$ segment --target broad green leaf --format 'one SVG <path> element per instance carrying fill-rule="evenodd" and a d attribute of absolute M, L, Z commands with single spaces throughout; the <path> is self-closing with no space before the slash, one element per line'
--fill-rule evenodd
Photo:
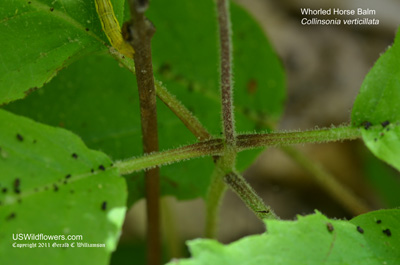
<path fill-rule="evenodd" d="M 352 121 L 353 125 L 362 127 L 362 136 L 365 143 L 374 155 L 390 164 L 400 171 L 400 130 L 399 126 L 400 120 L 400 63 L 400 32 L 396 37 L 394 45 L 387 50 L 377 61 L 364 80 L 359 93 L 354 104 L 352 112 Z"/>
<path fill-rule="evenodd" d="M 336 220 L 331 220 L 320 213 L 303 217 L 299 216 L 297 221 L 289 221 L 267 220 L 266 223 L 268 230 L 265 234 L 245 237 L 228 245 L 224 245 L 214 240 L 199 239 L 188 242 L 192 258 L 176 261 L 172 261 L 167 264 L 192 264 L 210 264 L 217 265 L 232 264 L 248 265 L 253 264 L 296 265 L 305 264 L 309 265 L 326 264 L 334 264 L 371 265 L 381 264 L 394 265 L 400 263 L 400 239 L 397 235 L 400 231 L 400 210 L 383 210 L 362 215 L 350 221 Z M 376 224 L 377 220 L 381 220 L 381 224 Z"/>
<path fill-rule="evenodd" d="M 0 59 L 0 105 L 25 97 L 31 91 L 41 87 L 55 76 L 57 72 L 75 60 L 89 53 L 106 49 L 108 42 L 102 30 L 95 8 L 94 0 L 88 1 L 77 1 L 61 0 L 57 1 L 47 0 L 30 1 L 26 0 L 15 0 L 11 1 L 2 1 L 0 8 L 0 44 L 1 48 Z M 113 1 L 114 10 L 118 17 L 122 17 L 123 0 Z"/>
<path fill-rule="evenodd" d="M 94 57 L 82 60 L 73 64 L 44 88 L 23 101 L 13 103 L 7 108 L 14 112 L 31 117 L 38 121 L 55 126 L 63 126 L 79 135 L 90 148 L 102 150 L 114 159 L 119 159 L 142 155 L 139 104 L 135 78 L 128 71 L 121 68 L 113 60 L 100 57 Z M 152 2 L 148 15 L 158 29 L 153 41 L 155 68 L 158 77 L 201 121 L 215 135 L 220 135 L 220 121 L 218 51 L 214 1 L 206 1 Z M 253 131 L 255 127 L 265 128 L 262 119 L 256 124 L 253 118 L 269 115 L 274 122 L 281 113 L 284 95 L 282 70 L 274 53 L 258 25 L 242 10 L 233 5 L 232 13 L 240 38 L 235 39 L 237 56 L 241 61 L 235 67 L 236 74 L 237 126 L 239 131 Z M 205 195 L 213 167 L 212 158 L 204 158 L 188 161 L 180 164 L 163 167 L 161 173 L 163 194 L 171 194 L 180 199 L 189 199 Z M 174 148 L 197 140 L 161 102 L 158 107 L 160 138 L 160 149 Z M 133 195 L 131 202 L 143 196 L 144 191 L 142 175 L 128 176 L 128 184 Z M 254 159 L 257 152 L 242 153 L 239 159 L 240 169 L 244 169 Z M 254 71 L 250 71 L 248 65 L 258 64 Z M 200 31 L 193 31 L 199 24 L 204 28 Z M 245 85 L 251 81 L 250 89 Z M 250 63 L 253 59 L 258 61 Z"/>
<path fill-rule="evenodd" d="M 78 137 L 63 129 L 50 127 L 16 115 L 0 110 L 0 227 L 0 264 L 108 264 L 111 253 L 116 247 L 126 210 L 126 185 L 124 179 L 120 177 L 117 169 L 112 167 L 110 159 L 102 153 L 88 149 Z M 103 247 L 78 247 L 78 243 L 103 244 Z M 66 239 L 52 240 L 43 237 L 58 235 Z M 22 237 L 35 235 L 37 240 L 19 239 L 22 234 Z M 69 240 L 68 236 L 82 236 L 82 238 Z M 21 243 L 30 245 L 21 248 Z"/>

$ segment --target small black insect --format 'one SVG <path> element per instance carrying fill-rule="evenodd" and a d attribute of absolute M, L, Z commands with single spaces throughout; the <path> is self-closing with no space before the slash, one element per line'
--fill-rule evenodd
<path fill-rule="evenodd" d="M 364 230 L 359 226 L 357 226 L 357 231 L 362 234 L 364 233 Z"/>
<path fill-rule="evenodd" d="M 104 212 L 105 211 L 107 207 L 107 203 L 105 200 L 103 203 L 102 201 L 101 208 Z"/>
<path fill-rule="evenodd" d="M 53 186 L 55 192 L 56 192 L 60 189 L 59 188 L 55 183 Z"/>
<path fill-rule="evenodd" d="M 54 10 L 53 6 L 52 8 L 51 6 L 50 11 L 53 12 Z"/>
<path fill-rule="evenodd" d="M 89 28 L 85 28 L 86 31 L 89 31 Z"/>
<path fill-rule="evenodd" d="M 328 222 L 329 223 L 326 223 L 327 228 L 329 232 L 335 231 L 334 230 L 334 228 L 332 224 Z"/>
<path fill-rule="evenodd" d="M 69 182 L 66 180 L 65 179 L 63 183 L 66 184 Z"/>
<path fill-rule="evenodd" d="M 382 221 L 381 220 L 377 220 L 376 222 L 377 224 L 381 224 Z"/>
<path fill-rule="evenodd" d="M 268 214 L 269 212 L 270 211 L 263 210 L 261 211 L 257 211 L 255 212 L 262 213 Z"/>
<path fill-rule="evenodd" d="M 91 173 L 94 173 L 94 169 L 91 169 Z"/>
<path fill-rule="evenodd" d="M 2 193 L 7 193 L 8 189 L 7 191 L 7 188 L 3 188 L 2 191 Z"/>
<path fill-rule="evenodd" d="M 22 142 L 24 139 L 22 135 L 18 133 L 17 133 L 16 137 L 18 140 Z"/>
<path fill-rule="evenodd" d="M 105 170 L 105 167 L 103 165 L 99 165 L 99 167 L 98 168 L 103 171 Z"/>
<path fill-rule="evenodd" d="M 31 1 L 28 1 L 28 4 L 31 4 Z"/>
<path fill-rule="evenodd" d="M 386 230 L 381 231 L 389 237 L 391 236 L 391 232 L 390 229 L 384 229 Z"/>
<path fill-rule="evenodd" d="M 16 216 L 16 214 L 15 213 L 11 213 L 6 219 L 6 220 L 10 220 L 15 218 Z"/>
<path fill-rule="evenodd" d="M 65 179 L 67 179 L 71 178 L 71 174 L 67 174 L 65 177 Z"/>
<path fill-rule="evenodd" d="M 75 153 L 74 152 L 71 156 L 75 159 L 79 158 L 77 157 L 79 156 Z"/>
<path fill-rule="evenodd" d="M 73 194 L 76 192 L 74 190 L 70 190 L 70 193 Z"/>
<path fill-rule="evenodd" d="M 372 125 L 372 123 L 367 121 L 364 121 L 362 124 L 367 131 Z"/>
<path fill-rule="evenodd" d="M 381 124 L 383 128 L 384 128 L 390 124 L 391 123 L 387 120 L 381 123 Z"/>

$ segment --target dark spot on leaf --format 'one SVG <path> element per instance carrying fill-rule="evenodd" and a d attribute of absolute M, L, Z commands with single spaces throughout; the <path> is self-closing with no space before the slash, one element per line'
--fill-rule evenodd
<path fill-rule="evenodd" d="M 17 188 L 20 186 L 20 182 L 21 182 L 19 178 L 16 178 L 14 181 L 14 187 Z"/>
<path fill-rule="evenodd" d="M 105 211 L 107 207 L 107 203 L 105 200 L 103 203 L 102 201 L 101 208 L 104 212 Z"/>
<path fill-rule="evenodd" d="M 34 87 L 32 88 L 31 88 L 25 91 L 24 92 L 26 96 L 32 93 L 37 90 L 38 90 L 38 87 Z M 28 2 L 29 4 L 31 3 L 29 2 Z"/>
<path fill-rule="evenodd" d="M 91 169 L 91 173 L 95 172 L 94 171 L 94 169 Z"/>
<path fill-rule="evenodd" d="M 6 219 L 6 220 L 10 220 L 15 218 L 16 216 L 16 215 L 14 212 L 10 214 Z"/>
<path fill-rule="evenodd" d="M 389 237 L 391 236 L 391 232 L 390 229 L 386 229 L 382 231 L 383 233 Z"/>
<path fill-rule="evenodd" d="M 20 193 L 20 184 L 21 182 L 19 178 L 16 178 L 14 181 L 14 192 L 18 194 Z"/>
<path fill-rule="evenodd" d="M 357 231 L 362 234 L 364 233 L 364 230 L 359 226 L 357 226 Z"/>
<path fill-rule="evenodd" d="M 28 1 L 28 4 L 31 4 L 31 1 Z"/>
<path fill-rule="evenodd" d="M 22 203 L 22 200 L 20 198 L 16 201 L 20 204 Z"/>
<path fill-rule="evenodd" d="M 67 174 L 65 177 L 65 179 L 67 179 L 71 178 L 71 174 Z"/>
<path fill-rule="evenodd" d="M 326 223 L 327 228 L 329 232 L 331 232 L 335 229 L 334 228 L 332 224 L 328 222 L 329 223 Z"/>
<path fill-rule="evenodd" d="M 22 135 L 18 133 L 17 133 L 16 137 L 18 140 L 22 142 L 24 139 Z"/>
<path fill-rule="evenodd" d="M 383 131 L 382 133 L 381 131 L 380 136 L 383 137 L 384 135 Z"/>
<path fill-rule="evenodd" d="M 361 125 L 367 130 L 372 126 L 372 123 L 367 121 L 364 121 Z"/>
<path fill-rule="evenodd" d="M 247 83 L 247 90 L 248 94 L 253 95 L 255 92 L 256 94 L 257 88 L 257 81 L 254 79 L 250 79 Z"/>
<path fill-rule="evenodd" d="M 89 31 L 89 28 L 85 28 L 86 31 Z"/>
<path fill-rule="evenodd" d="M 64 184 L 67 184 L 69 182 L 66 180 L 64 180 Z"/>
<path fill-rule="evenodd" d="M 110 167 L 113 167 L 115 165 L 112 163 L 111 162 Z"/>
<path fill-rule="evenodd" d="M 74 194 L 75 191 L 74 190 L 70 190 L 70 193 L 73 194 Z"/>
<path fill-rule="evenodd" d="M 2 193 L 7 193 L 7 188 L 3 188 L 2 191 Z"/>
<path fill-rule="evenodd" d="M 53 12 L 54 10 L 53 6 L 52 8 L 51 6 L 50 11 Z"/>
<path fill-rule="evenodd" d="M 75 153 L 74 152 L 71 156 L 75 159 L 79 158 L 77 157 L 79 156 Z"/>
<path fill-rule="evenodd" d="M 171 70 L 172 67 L 171 66 L 169 63 L 165 63 L 161 64 L 158 70 L 159 74 L 163 75 L 168 74 Z"/>
<path fill-rule="evenodd" d="M 246 115 L 248 115 L 250 113 L 250 109 L 248 107 L 244 107 L 243 109 L 243 113 Z"/>
<path fill-rule="evenodd" d="M 377 220 L 376 222 L 377 224 L 381 224 L 382 221 L 381 220 Z"/>
<path fill-rule="evenodd" d="M 381 124 L 383 128 L 384 128 L 390 124 L 391 123 L 387 120 L 381 123 Z"/>
<path fill-rule="evenodd" d="M 103 171 L 105 170 L 105 167 L 103 165 L 99 165 L 99 167 L 98 168 Z"/>
<path fill-rule="evenodd" d="M 59 188 L 55 183 L 53 186 L 54 191 L 56 192 L 60 189 Z"/>
<path fill-rule="evenodd" d="M 34 138 L 33 143 L 36 144 L 37 142 L 36 138 L 35 140 Z"/>
<path fill-rule="evenodd" d="M 377 138 L 374 138 L 375 143 L 377 140 Z"/>

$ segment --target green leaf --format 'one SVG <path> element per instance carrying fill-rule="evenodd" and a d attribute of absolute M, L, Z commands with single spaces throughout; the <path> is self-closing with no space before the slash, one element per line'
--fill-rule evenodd
<path fill-rule="evenodd" d="M 0 264 L 65 264 L 108 264 L 112 252 L 116 247 L 126 210 L 126 185 L 124 179 L 120 177 L 117 169 L 110 166 L 111 160 L 102 153 L 88 149 L 79 138 L 64 129 L 54 128 L 34 122 L 28 119 L 0 110 L 0 175 L 0 222 L 1 226 L 0 239 Z M 104 247 L 78 248 L 78 243 L 104 244 Z M 34 240 L 18 239 L 19 235 L 33 235 L 40 238 Z M 65 240 L 44 239 L 44 236 L 63 235 Z M 83 237 L 80 239 L 68 240 L 69 235 Z M 30 244 L 21 249 L 20 244 Z M 41 243 L 49 244 L 44 247 Z"/>
<path fill-rule="evenodd" d="M 400 171 L 400 130 L 399 126 L 400 120 L 400 105 L 398 104 L 400 97 L 400 37 L 400 32 L 396 37 L 394 45 L 387 50 L 377 61 L 364 80 L 359 93 L 354 104 L 352 112 L 352 121 L 353 125 L 362 127 L 362 136 L 365 143 L 374 155 L 390 164 Z"/>
<path fill-rule="evenodd" d="M 114 60 L 99 56 L 81 60 L 70 66 L 45 87 L 24 100 L 8 105 L 7 109 L 19 114 L 28 116 L 38 121 L 55 126 L 62 126 L 78 134 L 90 148 L 104 151 L 114 159 L 120 159 L 142 155 L 142 150 L 139 103 L 135 77 L 126 70 L 119 67 Z M 218 52 L 214 1 L 207 1 L 153 2 L 148 14 L 158 29 L 153 41 L 155 68 L 158 76 L 184 104 L 192 110 L 213 134 L 219 135 L 220 130 L 219 77 L 217 65 Z M 276 99 L 284 97 L 282 68 L 265 37 L 256 23 L 242 10 L 235 6 L 232 10 L 245 37 L 238 39 L 238 57 L 244 62 L 235 67 L 237 84 L 244 84 L 251 78 L 257 78 L 257 88 L 252 87 L 251 94 L 247 96 L 247 87 L 237 86 L 237 97 L 240 104 L 236 105 L 237 115 L 246 107 L 248 113 L 270 113 L 272 120 L 276 119 L 282 111 L 282 104 L 262 104 L 262 98 L 270 97 L 271 102 Z M 161 168 L 161 190 L 164 195 L 171 194 L 180 199 L 187 199 L 205 196 L 213 167 L 212 158 L 203 158 Z M 197 140 L 164 104 L 158 102 L 158 118 L 160 150 L 164 150 L 195 142 Z M 141 174 L 127 177 L 132 202 L 144 196 L 144 181 Z M 238 131 L 253 130 L 256 126 L 252 117 L 241 114 L 237 120 Z M 239 157 L 240 169 L 244 169 L 255 157 L 258 152 L 246 152 Z M 260 59 L 253 75 L 249 76 L 248 66 L 244 64 L 248 52 L 253 60 L 256 57 Z M 191 30 L 201 24 L 205 28 L 198 32 Z M 258 126 L 264 129 L 263 120 Z M 250 59 L 247 64 L 252 65 Z"/>
<path fill-rule="evenodd" d="M 101 28 L 100 22 L 95 9 L 94 1 L 43 0 L 31 1 L 16 0 L 3 2 L 0 7 L 0 42 L 1 46 L 0 61 L 0 105 L 25 97 L 31 91 L 41 87 L 48 82 L 63 68 L 75 60 L 87 54 L 106 49 L 107 40 Z M 114 5 L 114 10 L 118 17 L 122 17 L 123 5 L 124 1 L 112 1 Z"/>
<path fill-rule="evenodd" d="M 170 262 L 169 264 L 211 264 L 215 265 L 222 264 L 237 264 L 244 265 L 257 264 L 292 265 L 305 264 L 309 265 L 316 264 L 350 264 L 354 265 L 385 264 L 400 264 L 400 239 L 397 235 L 400 231 L 400 210 L 383 210 L 362 215 L 350 221 L 336 220 L 331 220 L 320 213 L 303 217 L 298 215 L 298 221 L 265 220 L 268 230 L 266 234 L 245 237 L 228 245 L 224 245 L 214 240 L 199 239 L 188 242 L 188 244 L 193 258 Z M 388 236 L 387 228 L 392 235 Z M 380 225 L 375 222 L 381 220 Z"/>

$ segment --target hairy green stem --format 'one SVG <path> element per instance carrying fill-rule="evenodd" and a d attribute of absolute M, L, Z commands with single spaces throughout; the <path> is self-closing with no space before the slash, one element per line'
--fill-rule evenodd
<path fill-rule="evenodd" d="M 218 155 L 222 154 L 223 148 L 223 143 L 221 139 L 214 139 L 206 141 L 197 143 L 179 148 L 155 153 L 148 154 L 141 157 L 136 158 L 132 158 L 125 160 L 121 161 L 117 161 L 114 165 L 120 170 L 120 173 L 124 175 L 143 170 L 149 169 L 157 166 L 166 165 L 181 161 L 204 156 L 209 156 Z"/>
<path fill-rule="evenodd" d="M 165 104 L 170 110 L 172 110 L 175 114 L 184 124 L 197 138 L 200 141 L 208 140 L 212 137 L 209 133 L 196 117 L 192 113 L 173 95 L 157 80 L 155 83 L 157 95 Z"/>
<path fill-rule="evenodd" d="M 228 174 L 223 178 L 226 184 L 244 201 L 247 207 L 253 211 L 259 219 L 279 219 L 277 215 L 273 212 L 271 208 L 264 204 L 263 200 L 257 195 L 253 189 L 238 172 L 232 172 Z"/>
<path fill-rule="evenodd" d="M 359 129 L 354 127 L 339 127 L 335 128 L 316 130 L 297 132 L 283 132 L 264 134 L 249 134 L 239 135 L 237 138 L 237 146 L 239 151 L 244 150 L 251 149 L 259 147 L 276 146 L 284 146 L 296 144 L 309 143 L 318 143 L 339 141 L 356 139 L 360 137 L 361 133 Z"/>
<path fill-rule="evenodd" d="M 293 132 L 262 134 L 246 134 L 237 136 L 237 152 L 262 147 L 277 147 L 308 143 L 320 143 L 338 141 L 357 139 L 361 136 L 360 132 L 357 128 L 349 127 L 342 127 L 333 129 L 324 129 L 315 131 Z M 125 175 L 134 172 L 149 169 L 158 166 L 166 165 L 188 159 L 206 156 L 221 156 L 224 152 L 224 144 L 222 139 L 213 139 L 194 144 L 161 152 L 153 153 L 138 157 L 116 162 L 115 166 L 119 168 L 121 174 Z"/>
<path fill-rule="evenodd" d="M 334 198 L 340 203 L 349 211 L 354 215 L 358 215 L 367 212 L 371 210 L 368 206 L 349 189 L 336 180 L 324 167 L 316 162 L 311 160 L 296 149 L 291 147 L 282 147 L 281 149 L 302 167 L 310 173 L 314 180 Z"/>

